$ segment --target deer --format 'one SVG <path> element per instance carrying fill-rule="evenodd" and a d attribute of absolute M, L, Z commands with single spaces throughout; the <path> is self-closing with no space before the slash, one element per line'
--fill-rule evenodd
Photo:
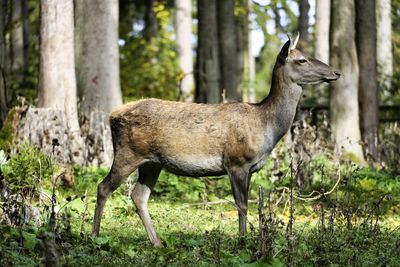
<path fill-rule="evenodd" d="M 274 66 L 271 87 L 268 96 L 259 103 L 246 103 L 242 102 L 214 104 L 187 103 L 152 99 L 144 99 L 122 105 L 111 112 L 110 123 L 114 152 L 114 158 L 110 172 L 97 187 L 97 198 L 93 222 L 92 235 L 96 237 L 99 233 L 101 219 L 105 203 L 112 192 L 118 188 L 134 170 L 138 170 L 137 181 L 131 193 L 131 197 L 152 244 L 156 247 L 163 247 L 162 243 L 156 232 L 148 211 L 148 199 L 162 169 L 177 175 L 189 177 L 199 177 L 228 175 L 239 219 L 239 236 L 245 236 L 248 207 L 249 187 L 252 174 L 262 168 L 269 154 L 277 143 L 291 127 L 302 92 L 302 85 L 335 81 L 340 77 L 340 73 L 326 64 L 304 54 L 296 48 L 299 37 L 299 33 L 294 40 L 290 38 L 283 46 L 278 55 Z"/>

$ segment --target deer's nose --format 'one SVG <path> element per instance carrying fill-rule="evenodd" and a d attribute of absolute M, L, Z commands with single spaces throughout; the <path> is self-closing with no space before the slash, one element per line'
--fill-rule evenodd
<path fill-rule="evenodd" d="M 334 71 L 335 74 L 340 77 L 341 75 L 342 74 L 338 71 Z"/>

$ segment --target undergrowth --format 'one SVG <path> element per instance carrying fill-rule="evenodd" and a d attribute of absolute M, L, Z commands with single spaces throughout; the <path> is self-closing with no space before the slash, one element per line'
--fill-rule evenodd
<path fill-rule="evenodd" d="M 159 234 L 166 248 L 154 249 L 148 240 L 147 235 L 130 199 L 129 193 L 135 181 L 135 174 L 109 198 L 104 212 L 100 237 L 94 238 L 90 237 L 91 225 L 96 198 L 96 186 L 106 175 L 108 170 L 100 168 L 74 167 L 74 187 L 63 187 L 59 180 L 60 168 L 52 158 L 27 145 L 21 148 L 7 160 L 2 155 L 0 185 L 0 266 L 137 266 L 349 266 L 397 266 L 400 261 L 400 217 L 400 176 L 388 168 L 380 169 L 361 167 L 349 161 L 336 162 L 331 153 L 319 152 L 308 158 L 303 157 L 297 158 L 282 142 L 271 156 L 264 169 L 253 175 L 250 192 L 249 223 L 249 233 L 238 243 L 237 212 L 230 191 L 229 179 L 224 176 L 215 178 L 207 177 L 196 179 L 185 178 L 162 172 L 149 204 L 149 210 Z M 313 200 L 299 200 L 295 196 L 303 196 L 318 191 L 319 197 Z M 333 187 L 340 178 L 338 185 Z M 332 193 L 326 194 L 333 188 Z M 260 194 L 261 187 L 264 193 Z"/>

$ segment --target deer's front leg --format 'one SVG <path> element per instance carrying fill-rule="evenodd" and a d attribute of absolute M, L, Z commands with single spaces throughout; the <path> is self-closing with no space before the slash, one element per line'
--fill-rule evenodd
<path fill-rule="evenodd" d="M 228 173 L 230 180 L 233 194 L 238 211 L 239 219 L 239 231 L 240 235 L 244 235 L 246 232 L 247 213 L 248 207 L 248 193 L 250 181 L 250 177 L 248 169 L 241 168 L 237 167 L 232 168 L 228 169 Z"/>

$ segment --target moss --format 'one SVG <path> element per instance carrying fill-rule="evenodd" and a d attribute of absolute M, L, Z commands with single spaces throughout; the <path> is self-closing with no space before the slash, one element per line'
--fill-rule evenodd
<path fill-rule="evenodd" d="M 358 156 L 351 152 L 345 152 L 347 153 L 343 153 L 340 158 L 342 162 L 343 161 L 350 161 L 357 164 L 358 165 L 362 166 L 366 166 L 367 165 L 364 159 L 358 157 Z"/>
<path fill-rule="evenodd" d="M 9 152 L 13 148 L 14 144 L 15 121 L 15 116 L 19 113 L 16 111 L 20 108 L 16 107 L 12 109 L 11 109 L 8 114 L 6 119 L 4 122 L 3 126 L 0 130 L 0 149 Z"/>

